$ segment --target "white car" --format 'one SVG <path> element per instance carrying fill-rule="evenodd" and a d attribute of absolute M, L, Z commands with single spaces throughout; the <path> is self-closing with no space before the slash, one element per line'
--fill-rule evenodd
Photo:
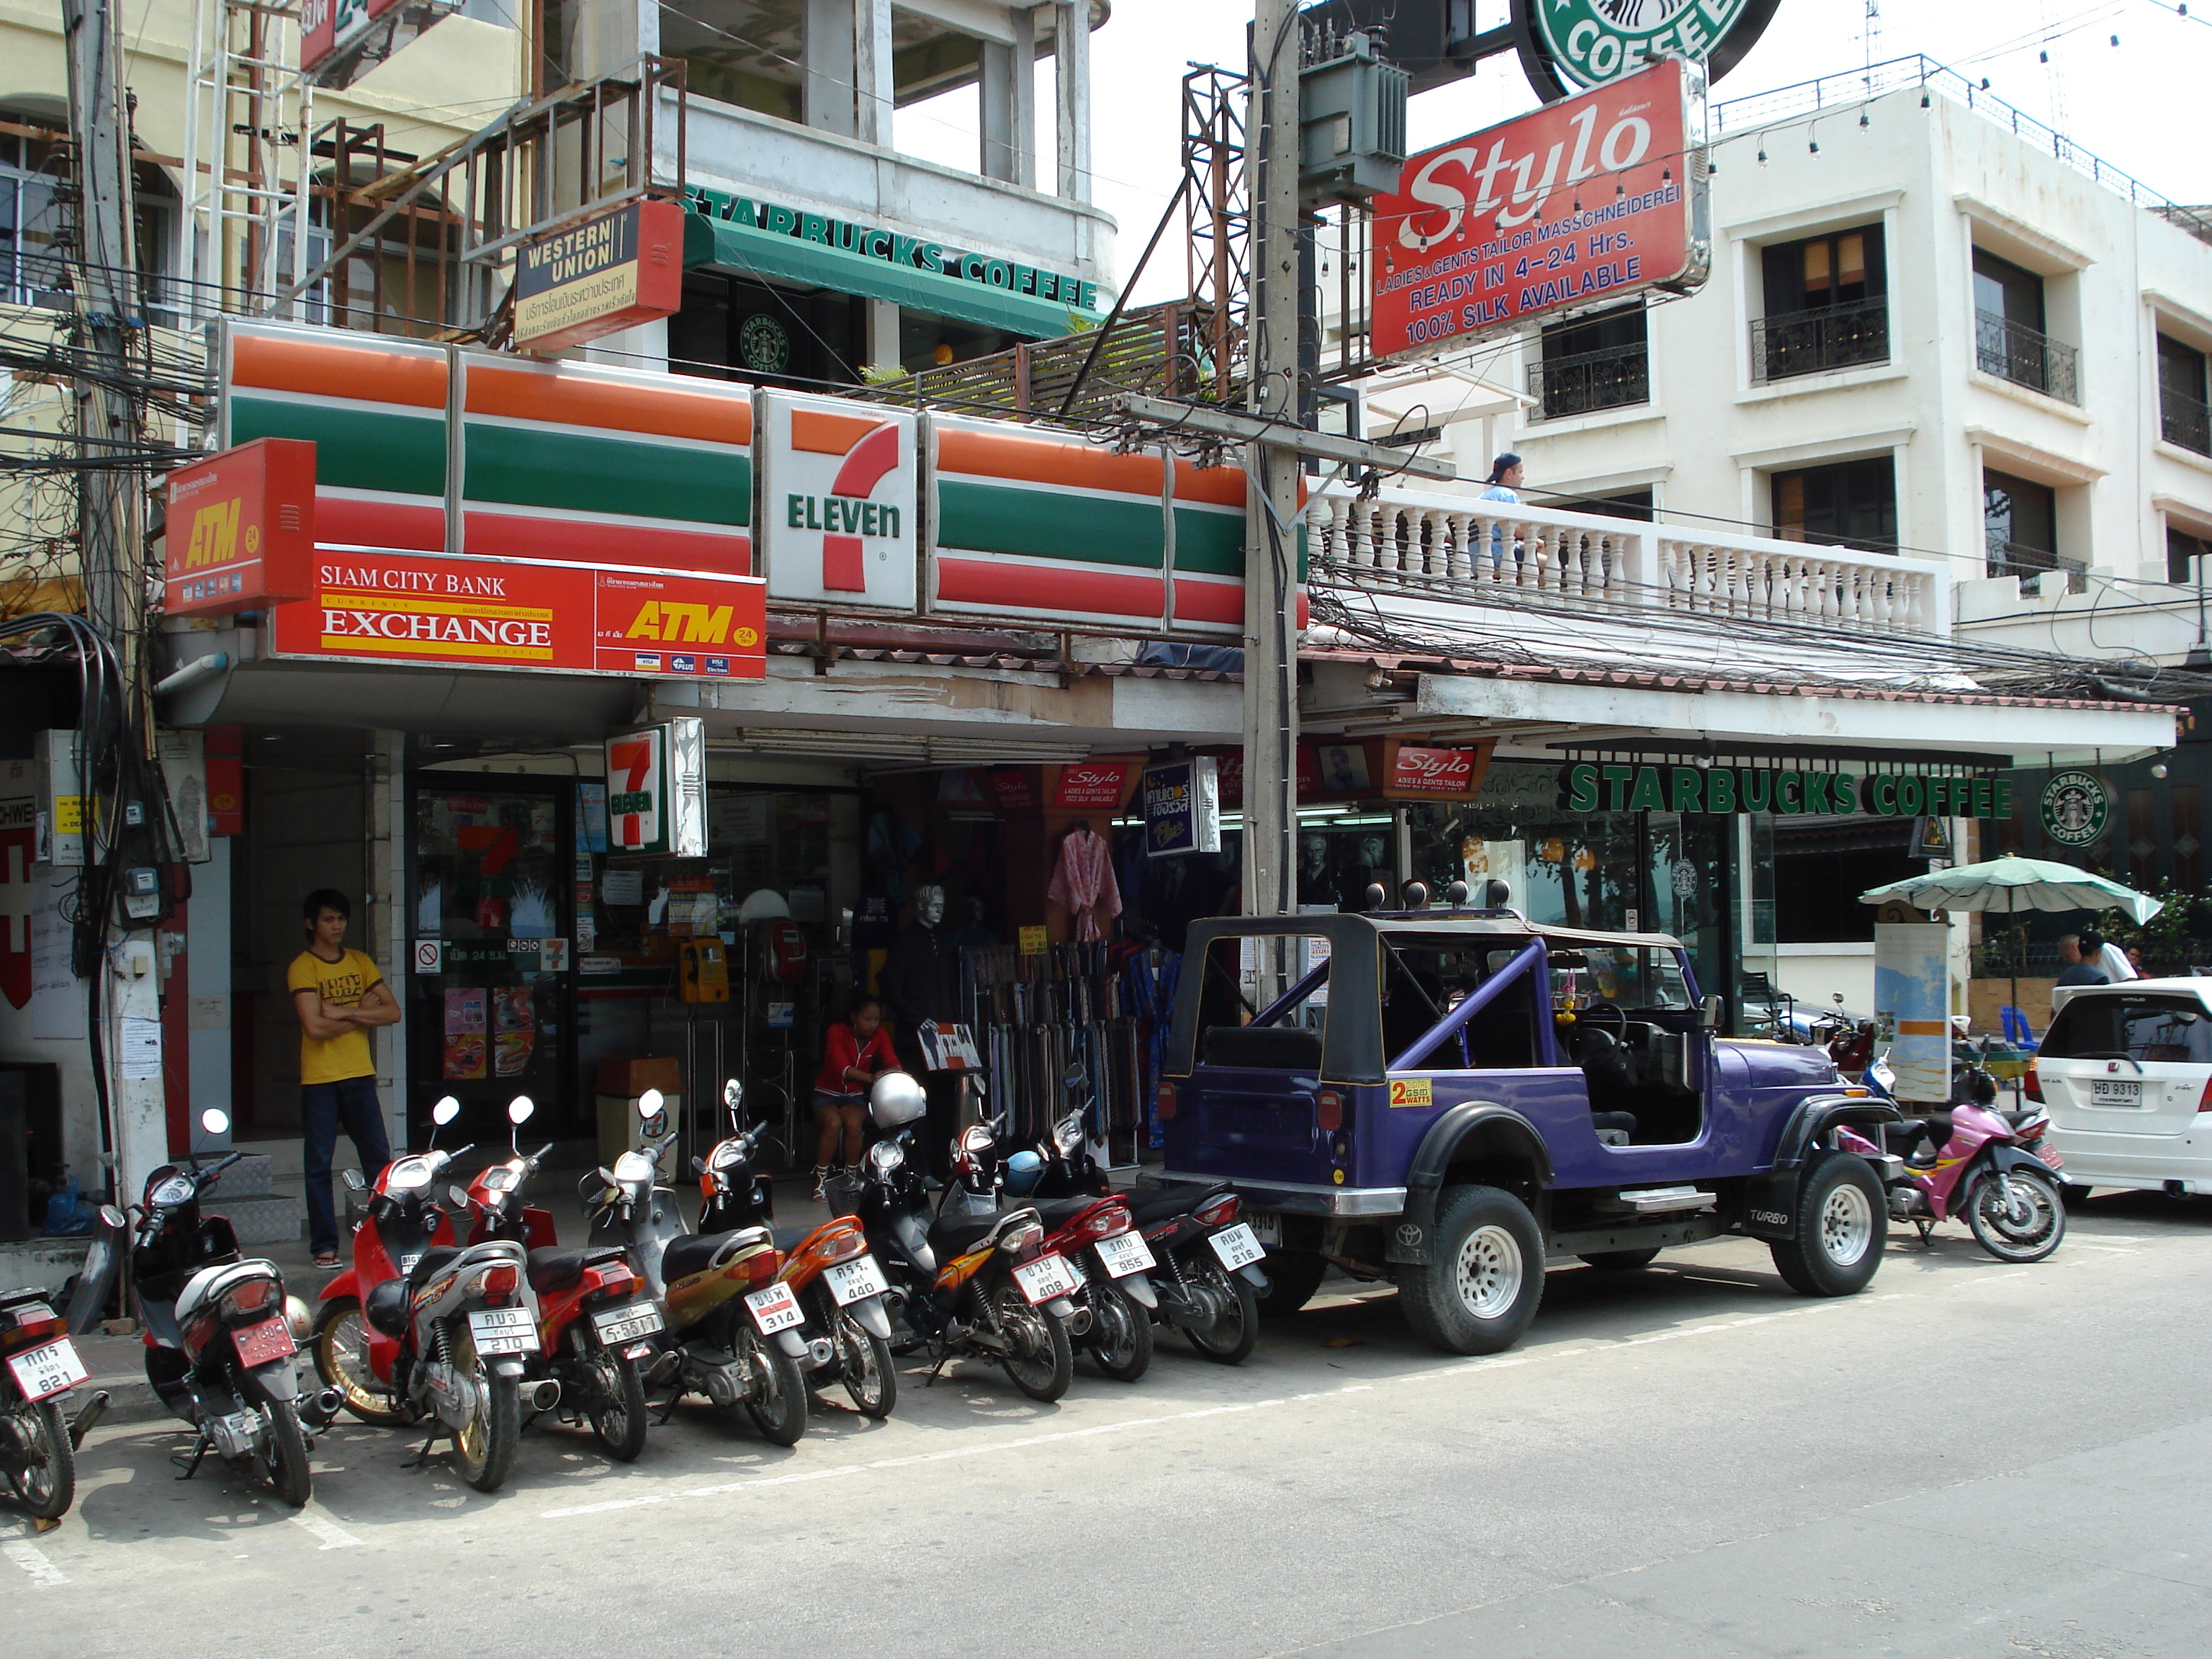
<path fill-rule="evenodd" d="M 2028 1097 L 2044 1102 L 2052 1122 L 2051 1138 L 2073 1181 L 2082 1187 L 2132 1188 L 2182 1194 L 2212 1193 L 2212 978 L 2148 979 L 2075 988 L 2055 1017 L 2026 1079 Z"/>

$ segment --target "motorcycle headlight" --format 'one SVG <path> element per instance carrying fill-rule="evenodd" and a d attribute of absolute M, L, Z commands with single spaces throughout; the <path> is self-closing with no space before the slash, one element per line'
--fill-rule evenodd
<path fill-rule="evenodd" d="M 886 1139 L 878 1141 L 870 1147 L 867 1154 L 872 1169 L 879 1176 L 889 1177 L 902 1167 L 906 1160 L 904 1150 L 897 1141 Z"/>
<path fill-rule="evenodd" d="M 708 1157 L 709 1167 L 717 1170 L 726 1170 L 741 1164 L 744 1160 L 744 1150 L 739 1139 L 734 1138 L 719 1143 Z"/>
<path fill-rule="evenodd" d="M 983 1154 L 992 1151 L 995 1144 L 992 1131 L 988 1125 L 979 1123 L 970 1125 L 961 1133 L 960 1144 L 963 1149 L 972 1154 Z"/>
<path fill-rule="evenodd" d="M 155 1186 L 148 1194 L 149 1206 L 167 1207 L 183 1204 L 191 1198 L 194 1189 L 192 1182 L 185 1176 L 172 1176 Z"/>
<path fill-rule="evenodd" d="M 1070 1115 L 1056 1126 L 1054 1136 L 1055 1146 L 1063 1157 L 1074 1151 L 1083 1139 L 1080 1115 Z"/>
<path fill-rule="evenodd" d="M 612 1170 L 617 1182 L 626 1184 L 650 1180 L 653 1165 L 642 1154 L 634 1151 L 627 1151 L 617 1158 Z"/>

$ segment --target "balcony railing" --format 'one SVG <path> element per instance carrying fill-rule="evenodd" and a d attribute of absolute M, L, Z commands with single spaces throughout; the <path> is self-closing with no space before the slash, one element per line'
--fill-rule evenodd
<path fill-rule="evenodd" d="M 2053 550 L 2017 543 L 1992 535 L 1986 538 L 1987 574 L 1991 577 L 2036 578 L 2058 570 L 2068 574 L 2069 592 L 2079 592 L 2086 591 L 2086 578 L 2081 568 L 2060 558 Z"/>
<path fill-rule="evenodd" d="M 1528 395 L 1538 401 L 1529 413 L 1535 419 L 1556 419 L 1649 402 L 1649 361 L 1646 343 L 1639 342 L 1631 345 L 1550 359 L 1528 365 Z"/>
<path fill-rule="evenodd" d="M 1401 489 L 1385 484 L 1377 498 L 1362 501 L 1340 489 L 1326 490 L 1310 507 L 1315 583 L 1480 605 L 1533 605 L 1581 615 L 1608 611 L 1623 622 L 1652 611 L 1732 618 L 1831 623 L 1867 633 L 1946 635 L 1950 630 L 1950 590 L 1943 562 L 1822 546 Z"/>
<path fill-rule="evenodd" d="M 1878 296 L 1856 302 L 1761 318 L 1750 323 L 1752 374 L 1755 384 L 1887 362 L 1890 356 L 1887 296 Z"/>
<path fill-rule="evenodd" d="M 2160 393 L 2162 436 L 2166 442 L 2206 455 L 2212 455 L 2212 410 L 2206 403 L 2172 388 L 2161 386 Z"/>
<path fill-rule="evenodd" d="M 1996 313 L 1978 309 L 1976 313 L 1976 365 L 1984 372 L 2069 403 L 2077 404 L 2076 349 Z"/>

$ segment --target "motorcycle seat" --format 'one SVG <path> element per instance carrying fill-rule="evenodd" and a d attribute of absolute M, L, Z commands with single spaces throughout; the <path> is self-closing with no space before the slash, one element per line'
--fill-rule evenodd
<path fill-rule="evenodd" d="M 732 1247 L 742 1242 L 769 1242 L 769 1237 L 767 1229 L 751 1228 L 712 1234 L 686 1235 L 669 1242 L 663 1253 L 661 1269 L 662 1282 L 669 1284 L 707 1270 L 733 1252 Z"/>
<path fill-rule="evenodd" d="M 937 1218 L 929 1229 L 927 1243 L 941 1264 L 965 1252 L 992 1232 L 1003 1218 L 1004 1212 L 994 1212 L 975 1216 L 946 1214 Z"/>
<path fill-rule="evenodd" d="M 587 1266 L 623 1259 L 626 1252 L 620 1247 L 600 1246 L 578 1249 L 550 1245 L 528 1251 L 526 1261 L 526 1274 L 533 1290 L 548 1292 L 560 1290 L 578 1282 Z"/>
<path fill-rule="evenodd" d="M 398 1337 L 405 1334 L 408 1313 L 408 1286 L 401 1279 L 394 1278 L 382 1282 L 372 1288 L 366 1299 L 363 1310 L 366 1323 L 386 1336 Z"/>
<path fill-rule="evenodd" d="M 1228 1189 L 1222 1185 L 1204 1188 L 1190 1187 L 1176 1188 L 1132 1203 L 1133 1222 L 1140 1228 L 1188 1213 Z"/>
<path fill-rule="evenodd" d="M 459 1246 L 440 1246 L 426 1249 L 407 1277 L 409 1288 L 418 1288 L 459 1254 Z"/>
<path fill-rule="evenodd" d="M 1056 1231 L 1088 1209 L 1102 1201 L 1102 1194 L 1081 1194 L 1045 1200 L 1034 1205 L 1048 1234 Z"/>

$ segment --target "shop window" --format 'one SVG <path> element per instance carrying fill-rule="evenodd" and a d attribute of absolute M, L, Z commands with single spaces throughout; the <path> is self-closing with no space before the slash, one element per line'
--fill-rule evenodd
<path fill-rule="evenodd" d="M 2190 893 L 2202 892 L 2205 878 L 2200 794 L 2197 785 L 2173 785 L 2170 791 L 2170 816 L 2172 832 L 2172 881 L 2179 889 Z"/>
<path fill-rule="evenodd" d="M 1890 353 L 1882 227 L 1876 223 L 1763 249 L 1765 314 L 1752 324 L 1753 379 L 1760 382 L 1887 361 Z"/>
<path fill-rule="evenodd" d="M 0 297 L 12 303 L 31 304 L 39 292 L 62 286 L 62 216 L 58 197 L 58 181 L 49 164 L 52 145 L 12 135 L 0 135 Z"/>
<path fill-rule="evenodd" d="M 1859 902 L 1858 895 L 1874 887 L 1925 872 L 1926 862 L 1909 857 L 1909 844 L 1900 837 L 1896 845 L 1793 853 L 1785 850 L 1784 838 L 1778 834 L 1775 872 L 1775 933 L 1778 944 L 1806 945 L 1873 941 L 1876 907 Z"/>
<path fill-rule="evenodd" d="M 708 272 L 692 272 L 685 277 L 682 307 L 668 322 L 671 368 L 678 373 L 758 384 L 800 387 L 822 382 L 859 383 L 865 330 L 860 313 L 866 302 L 851 295 L 735 279 Z"/>
<path fill-rule="evenodd" d="M 1530 415 L 1540 419 L 1553 419 L 1650 401 L 1646 313 L 1640 301 L 1579 321 L 1551 325 L 1542 331 L 1540 360 L 1528 366 L 1528 391 L 1538 402 Z"/>
<path fill-rule="evenodd" d="M 1894 458 L 1883 456 L 1773 474 L 1770 481 L 1771 520 L 1775 536 L 1785 540 L 1840 545 L 1870 551 L 1894 551 L 1897 539 Z"/>
<path fill-rule="evenodd" d="M 2193 586 L 2199 580 L 2199 574 L 2196 563 L 2212 550 L 2212 542 L 2169 525 L 2166 533 L 2167 580 L 2177 585 Z"/>
<path fill-rule="evenodd" d="M 2204 353 L 2162 332 L 2156 337 L 2161 429 L 2165 441 L 2202 454 L 2212 455 L 2212 410 L 2207 410 L 2207 360 Z"/>
<path fill-rule="evenodd" d="M 2034 576 L 2061 568 L 2056 533 L 2056 493 L 2051 487 L 1986 468 L 1984 476 L 1985 550 L 1990 576 Z"/>

